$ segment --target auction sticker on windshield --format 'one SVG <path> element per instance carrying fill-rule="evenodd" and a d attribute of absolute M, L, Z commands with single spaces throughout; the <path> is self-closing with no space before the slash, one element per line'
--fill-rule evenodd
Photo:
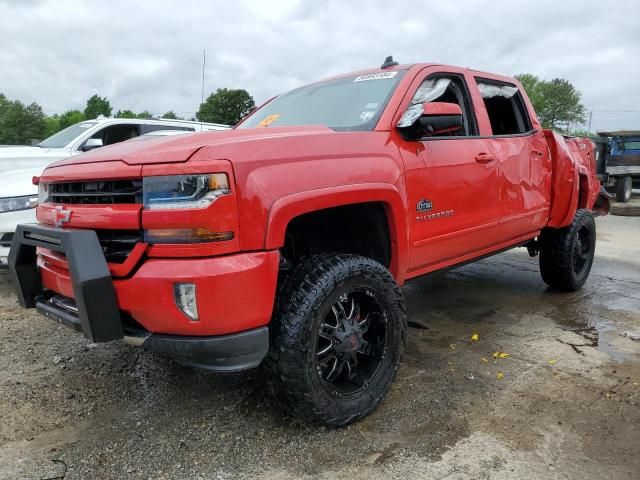
<path fill-rule="evenodd" d="M 258 127 L 267 127 L 281 116 L 280 114 L 273 114 L 264 118 L 257 126 Z"/>
<path fill-rule="evenodd" d="M 379 80 L 392 78 L 396 76 L 398 72 L 393 70 L 392 72 L 382 72 L 363 75 L 356 77 L 353 81 L 354 83 L 357 82 L 373 80 Z"/>

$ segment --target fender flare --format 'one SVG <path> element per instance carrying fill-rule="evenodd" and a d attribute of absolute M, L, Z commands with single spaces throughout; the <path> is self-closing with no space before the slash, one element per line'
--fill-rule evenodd
<path fill-rule="evenodd" d="M 329 208 L 362 203 L 377 202 L 383 204 L 387 218 L 390 237 L 391 257 L 390 271 L 399 284 L 403 283 L 408 264 L 408 241 L 407 210 L 406 203 L 398 189 L 394 185 L 383 183 L 369 183 L 365 184 L 353 184 L 322 188 L 291 194 L 276 200 L 269 209 L 265 242 L 265 249 L 278 249 L 284 245 L 286 229 L 291 220 L 301 215 Z"/>

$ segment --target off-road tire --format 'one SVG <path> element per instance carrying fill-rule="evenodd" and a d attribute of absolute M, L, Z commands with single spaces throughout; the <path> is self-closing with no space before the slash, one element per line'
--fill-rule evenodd
<path fill-rule="evenodd" d="M 571 225 L 560 229 L 547 229 L 541 234 L 540 257 L 540 269 L 543 281 L 552 288 L 564 291 L 575 291 L 582 287 L 588 277 L 593 261 L 595 251 L 596 233 L 595 221 L 591 213 L 587 210 L 578 210 Z"/>
<path fill-rule="evenodd" d="M 631 176 L 624 176 L 618 178 L 616 184 L 616 202 L 627 203 L 631 197 L 633 184 Z"/>
<path fill-rule="evenodd" d="M 273 319 L 270 328 L 270 350 L 263 364 L 270 390 L 284 411 L 305 421 L 333 426 L 343 426 L 359 420 L 373 411 L 385 396 L 396 376 L 404 348 L 407 326 L 405 305 L 402 293 L 390 273 L 384 266 L 369 258 L 348 254 L 323 254 L 310 257 L 300 262 L 287 276 L 279 291 Z M 384 352 L 375 373 L 356 396 L 345 398 L 328 388 L 316 363 L 317 347 L 320 334 L 318 330 L 332 306 L 350 288 L 363 288 L 375 294 L 386 311 L 384 324 L 386 331 Z"/>

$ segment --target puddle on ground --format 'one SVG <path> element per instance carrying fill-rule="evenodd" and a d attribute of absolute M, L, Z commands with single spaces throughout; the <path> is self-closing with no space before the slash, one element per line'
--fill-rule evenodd
<path fill-rule="evenodd" d="M 605 353 L 615 362 L 621 363 L 640 354 L 640 346 L 631 344 L 628 340 L 619 334 L 628 330 L 636 331 L 640 329 L 640 299 L 633 296 L 624 295 L 617 291 L 601 292 L 597 291 L 585 294 L 576 293 L 570 301 L 562 301 L 561 297 L 552 301 L 556 308 L 557 313 L 551 316 L 563 329 L 582 335 L 586 332 L 595 336 L 592 346 Z"/>
<path fill-rule="evenodd" d="M 613 310 L 622 310 L 636 314 L 640 316 L 640 298 L 625 296 L 612 296 L 609 298 L 604 299 L 603 304 L 606 308 Z"/>

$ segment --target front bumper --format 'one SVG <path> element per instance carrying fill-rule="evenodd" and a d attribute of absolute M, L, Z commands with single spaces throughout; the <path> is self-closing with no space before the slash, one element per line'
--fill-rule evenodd
<path fill-rule="evenodd" d="M 181 363 L 221 371 L 231 371 L 258 366 L 268 350 L 268 323 L 270 319 L 279 259 L 277 252 L 262 252 L 201 259 L 150 259 L 144 262 L 127 278 L 113 280 L 94 230 L 68 230 L 37 225 L 19 225 L 15 233 L 9 257 L 10 274 L 17 291 L 20 304 L 28 308 L 36 307 L 40 313 L 80 331 L 95 343 L 130 337 L 132 331 L 144 348 L 170 355 Z M 197 285 L 200 321 L 193 321 L 184 315 L 175 304 L 173 284 L 189 280 Z M 63 254 L 68 270 L 38 259 L 36 247 Z"/>
<path fill-rule="evenodd" d="M 15 232 L 17 225 L 23 223 L 32 223 L 36 222 L 36 210 L 34 207 L 33 209 L 5 212 L 0 213 L 0 268 L 8 268 L 8 257 L 10 248 L 10 244 L 4 237 L 8 237 Z"/>

